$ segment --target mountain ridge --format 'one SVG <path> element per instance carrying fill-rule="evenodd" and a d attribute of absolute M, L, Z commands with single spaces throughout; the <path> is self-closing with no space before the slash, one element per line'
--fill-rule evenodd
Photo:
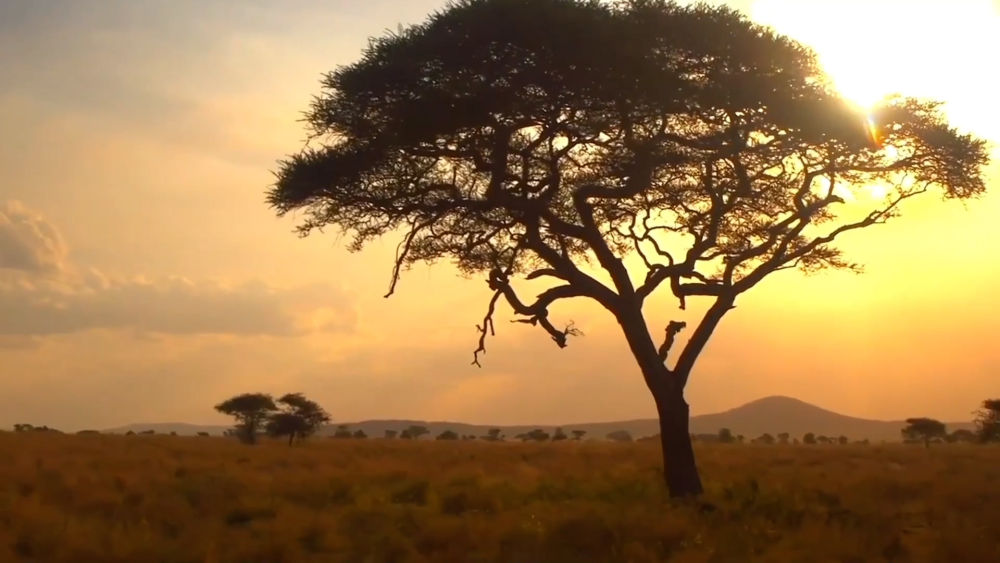
<path fill-rule="evenodd" d="M 900 441 L 900 432 L 906 421 L 869 419 L 844 415 L 792 397 L 773 394 L 721 412 L 692 416 L 690 426 L 691 434 L 715 434 L 722 428 L 729 428 L 734 435 L 744 435 L 748 440 L 765 433 L 776 434 L 786 432 L 799 439 L 807 431 L 817 435 L 846 436 L 851 440 Z M 410 425 L 420 425 L 429 428 L 431 437 L 449 429 L 461 435 L 483 436 L 490 428 L 500 428 L 502 433 L 508 437 L 537 428 L 550 432 L 559 427 L 567 433 L 573 430 L 585 430 L 588 438 L 604 438 L 610 431 L 625 430 L 637 438 L 658 434 L 658 420 L 649 418 L 638 419 L 558 425 L 544 424 L 496 425 L 443 421 L 427 421 L 415 419 L 371 419 L 333 424 L 323 428 L 319 435 L 331 435 L 340 424 L 347 425 L 352 431 L 361 429 L 369 437 L 382 437 L 387 429 L 399 431 Z M 194 435 L 201 431 L 218 436 L 231 426 L 181 423 L 135 423 L 104 430 L 105 433 L 122 433 L 152 430 L 158 433 L 175 432 L 180 435 Z M 945 422 L 950 431 L 961 428 L 973 428 L 972 422 Z"/>

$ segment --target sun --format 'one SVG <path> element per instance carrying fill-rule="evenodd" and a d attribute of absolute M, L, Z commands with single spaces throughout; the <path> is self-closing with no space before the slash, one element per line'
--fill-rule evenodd
<path fill-rule="evenodd" d="M 942 100 L 950 120 L 960 127 L 1000 130 L 1000 119 L 992 118 L 984 125 L 982 108 L 992 107 L 992 88 L 987 87 L 983 60 L 1000 51 L 1000 8 L 990 0 L 958 0 L 935 2 L 903 0 L 753 0 L 749 14 L 752 20 L 768 26 L 813 48 L 822 66 L 842 96 L 868 110 L 887 95 L 896 94 Z"/>

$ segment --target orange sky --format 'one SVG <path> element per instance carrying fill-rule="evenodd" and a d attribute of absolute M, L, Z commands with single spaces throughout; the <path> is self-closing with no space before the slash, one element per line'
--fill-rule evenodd
<path fill-rule="evenodd" d="M 292 219 L 276 220 L 262 200 L 277 158 L 302 146 L 303 130 L 297 119 L 317 90 L 319 73 L 355 60 L 368 37 L 422 19 L 440 0 L 335 0 L 325 3 L 244 1 L 56 0 L 0 3 L 0 269 L 0 428 L 24 421 L 69 429 L 100 428 L 136 421 L 224 422 L 210 406 L 240 391 L 304 392 L 328 408 L 337 421 L 386 416 L 492 423 L 563 423 L 653 416 L 652 403 L 612 319 L 587 303 L 561 305 L 552 314 L 575 322 L 587 335 L 561 351 L 537 330 L 500 322 L 482 370 L 469 365 L 488 290 L 480 279 L 461 279 L 447 264 L 408 271 L 395 297 L 383 300 L 395 240 L 351 255 L 334 236 L 294 237 Z M 921 415 L 961 421 L 987 396 L 1000 396 L 996 281 L 1000 272 L 1000 196 L 992 194 L 976 202 L 941 204 L 934 195 L 905 209 L 904 218 L 845 240 L 845 247 L 868 268 L 865 274 L 777 275 L 743 298 L 717 332 L 692 377 L 687 394 L 695 414 L 721 410 L 770 394 L 789 395 L 849 414 L 882 419 Z M 735 4 L 759 20 L 814 45 L 845 92 L 861 101 L 889 90 L 941 98 L 956 125 L 1000 143 L 994 72 L 980 72 L 991 54 L 1000 52 L 1000 3 L 974 0 L 949 2 L 758 0 Z M 655 327 L 680 316 L 672 299 L 660 294 L 648 314 Z"/>

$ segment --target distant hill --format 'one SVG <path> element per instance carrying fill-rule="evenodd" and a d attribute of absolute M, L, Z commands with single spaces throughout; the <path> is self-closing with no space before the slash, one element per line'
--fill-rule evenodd
<path fill-rule="evenodd" d="M 842 415 L 790 397 L 773 396 L 760 399 L 723 412 L 692 417 L 690 431 L 695 434 L 715 434 L 722 428 L 729 428 L 735 436 L 741 434 L 750 439 L 765 433 L 776 434 L 786 432 L 799 439 L 807 431 L 818 435 L 837 436 L 843 435 L 853 440 L 868 439 L 872 441 L 900 442 L 900 432 L 906 422 L 864 419 Z M 345 424 L 353 431 L 360 429 L 369 437 L 382 437 L 387 429 L 400 431 L 411 425 L 420 425 L 429 428 L 431 438 L 447 429 L 462 435 L 484 436 L 490 428 L 497 427 L 509 438 L 539 427 L 550 433 L 557 427 L 550 425 L 486 425 L 441 421 L 399 420 L 364 420 Z M 660 433 L 656 419 L 637 419 L 632 420 L 560 425 L 567 434 L 574 430 L 586 430 L 586 438 L 604 438 L 608 433 L 618 430 L 627 430 L 635 439 Z M 195 435 L 199 432 L 207 432 L 212 435 L 222 435 L 228 426 L 175 423 L 146 423 L 129 425 L 104 431 L 110 433 L 138 432 L 152 430 L 159 434 Z M 960 428 L 973 429 L 972 422 L 946 423 L 950 432 Z M 337 429 L 335 424 L 321 430 L 320 435 L 330 435 Z"/>

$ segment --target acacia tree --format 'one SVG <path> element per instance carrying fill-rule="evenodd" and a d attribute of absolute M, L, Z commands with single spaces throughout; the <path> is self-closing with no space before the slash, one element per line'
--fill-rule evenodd
<path fill-rule="evenodd" d="M 975 423 L 979 440 L 983 442 L 1000 442 L 1000 399 L 988 399 L 983 401 L 981 408 L 975 412 Z"/>
<path fill-rule="evenodd" d="M 255 444 L 257 432 L 277 409 L 273 399 L 271 395 L 262 393 L 246 393 L 231 398 L 213 407 L 218 411 L 234 417 L 237 421 L 235 432 L 236 436 L 242 441 L 249 444 Z"/>
<path fill-rule="evenodd" d="M 266 424 L 266 430 L 268 434 L 276 437 L 287 436 L 289 445 L 292 445 L 296 438 L 301 440 L 314 433 L 322 425 L 330 421 L 330 415 L 315 402 L 307 398 L 301 393 L 290 393 L 278 398 L 277 403 L 282 410 L 270 415 Z"/>
<path fill-rule="evenodd" d="M 280 215 L 301 209 L 300 235 L 331 226 L 350 236 L 353 251 L 388 233 L 401 234 L 387 295 L 394 293 L 402 271 L 415 262 L 449 259 L 465 274 L 484 274 L 491 292 L 473 361 L 479 365 L 499 301 L 506 301 L 520 322 L 540 328 L 561 348 L 578 332 L 571 323 L 557 324 L 550 313 L 554 304 L 576 298 L 595 300 L 615 318 L 656 405 L 667 483 L 672 495 L 693 495 L 702 490 L 688 431 L 689 408 L 683 393 L 696 361 L 720 321 L 742 295 L 770 274 L 786 269 L 858 268 L 832 244 L 840 236 L 896 217 L 903 201 L 935 188 L 956 199 L 983 193 L 982 168 L 987 160 L 983 142 L 949 128 L 934 103 L 895 96 L 867 116 L 838 97 L 810 50 L 724 7 L 683 7 L 661 0 L 459 0 L 421 24 L 372 41 L 358 62 L 330 71 L 305 118 L 312 133 L 306 148 L 282 161 L 267 199 Z M 667 355 L 689 320 L 647 319 L 643 308 L 661 288 L 673 296 L 682 310 L 692 298 L 702 298 L 689 337 L 673 362 Z M 526 285 L 545 285 L 534 300 L 522 299 Z M 651 333 L 650 325 L 667 326 L 662 342 Z M 863 189 L 873 184 L 885 186 L 883 198 Z"/>
<path fill-rule="evenodd" d="M 929 447 L 930 442 L 944 439 L 947 435 L 946 425 L 938 420 L 920 417 L 906 419 L 907 426 L 901 429 L 901 434 L 906 441 L 924 442 L 925 447 Z"/>

